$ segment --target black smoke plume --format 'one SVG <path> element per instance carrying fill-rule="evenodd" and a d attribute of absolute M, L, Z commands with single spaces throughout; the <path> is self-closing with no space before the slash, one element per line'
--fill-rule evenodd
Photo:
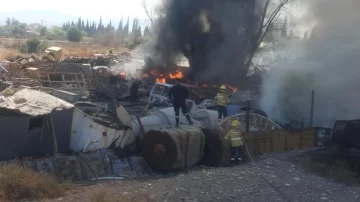
<path fill-rule="evenodd" d="M 165 10 L 164 14 L 157 23 L 157 30 L 154 49 L 155 54 L 151 57 L 158 63 L 163 64 L 166 68 L 167 64 L 174 64 L 180 55 L 184 55 L 189 61 L 191 72 L 189 76 L 193 82 L 221 83 L 225 83 L 233 85 L 239 85 L 248 72 L 248 67 L 244 64 L 249 56 L 249 48 L 256 39 L 257 32 L 261 23 L 261 17 L 263 9 L 263 1 L 258 0 L 167 0 L 164 6 Z"/>

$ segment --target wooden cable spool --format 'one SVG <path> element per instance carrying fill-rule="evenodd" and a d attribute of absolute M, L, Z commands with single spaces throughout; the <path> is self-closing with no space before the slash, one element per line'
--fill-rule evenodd
<path fill-rule="evenodd" d="M 192 167 L 198 163 L 203 158 L 205 139 L 203 132 L 198 128 L 194 126 L 182 125 L 178 128 L 174 128 L 155 130 L 151 130 L 146 133 L 141 143 L 142 147 L 143 155 L 146 161 L 153 170 L 157 172 L 162 173 L 173 171 L 181 170 Z"/>
<path fill-rule="evenodd" d="M 203 165 L 218 167 L 216 166 L 225 166 L 229 164 L 230 154 L 231 145 L 229 140 L 224 139 L 225 134 L 224 133 L 221 129 L 213 129 L 203 128 L 202 130 L 205 136 L 204 156 L 202 160 Z"/>

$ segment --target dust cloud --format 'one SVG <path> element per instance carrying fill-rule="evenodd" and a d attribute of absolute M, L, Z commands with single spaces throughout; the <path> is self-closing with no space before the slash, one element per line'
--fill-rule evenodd
<path fill-rule="evenodd" d="M 296 55 L 296 59 L 290 62 L 279 62 L 271 68 L 264 80 L 262 86 L 262 97 L 260 102 L 262 109 L 268 113 L 269 117 L 284 124 L 288 122 L 305 120 L 305 127 L 309 126 L 311 95 L 311 91 L 315 89 L 314 118 L 313 126 L 333 127 L 334 120 L 352 119 L 356 119 L 360 118 L 360 73 L 360 12 L 357 11 L 360 7 L 360 1 L 356 0 L 317 0 L 308 2 L 308 11 L 306 15 L 306 22 L 315 22 L 316 24 L 309 38 L 302 47 L 303 50 L 295 52 L 303 54 Z"/>

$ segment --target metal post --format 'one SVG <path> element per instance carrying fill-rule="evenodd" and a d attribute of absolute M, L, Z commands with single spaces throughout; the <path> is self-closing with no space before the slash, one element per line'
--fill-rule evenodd
<path fill-rule="evenodd" d="M 311 99 L 311 104 L 310 119 L 310 129 L 312 127 L 313 123 L 313 118 L 314 108 L 314 104 L 315 92 L 316 91 L 312 90 Z"/>
<path fill-rule="evenodd" d="M 304 128 L 304 119 L 303 117 L 301 124 L 301 128 Z"/>
<path fill-rule="evenodd" d="M 246 132 L 249 132 L 250 116 L 249 112 L 250 110 L 250 100 L 247 101 L 246 117 Z"/>

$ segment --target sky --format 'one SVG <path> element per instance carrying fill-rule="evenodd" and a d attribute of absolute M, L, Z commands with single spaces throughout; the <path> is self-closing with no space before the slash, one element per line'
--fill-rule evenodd
<path fill-rule="evenodd" d="M 128 17 L 132 18 L 136 17 L 142 19 L 147 19 L 147 17 L 143 7 L 143 0 L 103 0 L 99 1 L 79 0 L 62 0 L 58 1 L 38 0 L 12 0 L 10 1 L 5 1 L 1 2 L 0 13 L 6 13 L 10 15 L 12 13 L 16 13 L 15 17 L 25 18 L 23 19 L 29 18 L 33 19 L 35 17 L 38 21 L 44 20 L 46 21 L 48 19 L 39 19 L 42 12 L 49 11 L 58 14 L 65 14 L 61 16 L 67 16 L 75 20 L 79 17 L 87 18 L 92 20 L 99 19 L 101 15 L 105 19 L 119 19 L 122 17 Z M 159 0 L 145 0 L 149 6 L 155 5 Z M 44 18 L 47 18 L 47 15 L 44 15 Z M 24 16 L 20 16 L 22 12 Z M 32 12 L 39 12 L 33 14 Z"/>

